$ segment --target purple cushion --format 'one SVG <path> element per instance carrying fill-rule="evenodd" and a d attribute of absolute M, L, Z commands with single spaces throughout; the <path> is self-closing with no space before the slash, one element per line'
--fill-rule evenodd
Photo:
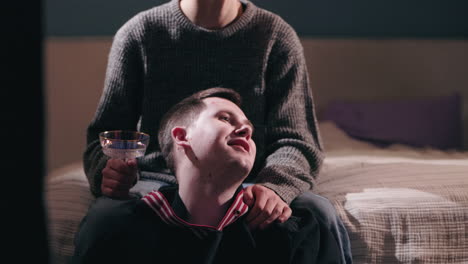
<path fill-rule="evenodd" d="M 351 136 L 368 141 L 387 144 L 400 143 L 418 147 L 432 147 L 442 149 L 450 149 L 454 148 L 458 149 L 462 147 L 462 139 L 461 96 L 458 94 L 448 96 L 386 101 L 376 102 L 333 102 L 327 108 L 324 114 L 324 119 L 333 121 L 342 129 Z"/>

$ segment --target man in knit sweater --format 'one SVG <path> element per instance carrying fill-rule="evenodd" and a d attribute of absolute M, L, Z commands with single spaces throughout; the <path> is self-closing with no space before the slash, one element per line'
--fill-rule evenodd
<path fill-rule="evenodd" d="M 248 263 L 310 264 L 317 263 L 340 263 L 337 245 L 329 231 L 320 227 L 311 211 L 306 207 L 298 207 L 290 218 L 283 224 L 273 224 L 264 230 L 251 230 L 247 227 L 244 216 L 250 208 L 243 202 L 244 189 L 240 187 L 255 163 L 256 146 L 252 138 L 254 128 L 240 108 L 240 96 L 231 89 L 213 88 L 198 92 L 175 105 L 162 119 L 159 136 L 159 142 L 168 165 L 174 172 L 179 186 L 165 187 L 151 192 L 141 199 L 133 199 L 119 203 L 119 206 L 107 208 L 106 212 L 96 215 L 91 213 L 84 219 L 76 236 L 76 245 L 74 263 L 155 263 L 207 264 Z"/>
<path fill-rule="evenodd" d="M 138 181 L 131 191 L 143 195 L 163 184 L 175 184 L 175 178 L 167 167 L 155 136 L 161 118 L 171 106 L 192 93 L 214 86 L 223 86 L 233 88 L 244 98 L 244 110 L 256 128 L 254 139 L 257 144 L 257 155 L 255 166 L 246 181 L 254 183 L 245 190 L 244 200 L 252 208 L 246 218 L 251 228 L 265 228 L 274 221 L 285 222 L 291 214 L 289 204 L 305 202 L 310 204 L 321 224 L 329 227 L 342 250 L 342 259 L 350 263 L 351 259 L 347 234 L 331 204 L 323 198 L 310 193 L 323 160 L 323 156 L 305 60 L 301 44 L 294 30 L 277 15 L 257 7 L 253 3 L 234 0 L 173 0 L 165 4 L 140 13 L 127 22 L 116 34 L 110 53 L 104 89 L 97 111 L 87 131 L 87 146 L 84 156 L 84 166 L 93 194 L 97 196 L 126 197 L 138 177 Z M 110 160 L 103 154 L 97 135 L 104 130 L 139 130 L 153 136 L 145 156 L 127 163 L 117 160 Z"/>

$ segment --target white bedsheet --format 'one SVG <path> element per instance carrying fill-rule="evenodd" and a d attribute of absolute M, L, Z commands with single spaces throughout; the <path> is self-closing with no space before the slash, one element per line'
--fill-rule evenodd
<path fill-rule="evenodd" d="M 353 139 L 330 123 L 321 123 L 321 130 L 327 154 L 316 188 L 316 192 L 328 198 L 335 207 L 346 226 L 352 242 L 352 249 L 355 263 L 468 263 L 468 152 L 440 151 L 432 149 L 418 149 L 400 145 L 394 145 L 388 148 L 379 148 L 371 144 Z"/>

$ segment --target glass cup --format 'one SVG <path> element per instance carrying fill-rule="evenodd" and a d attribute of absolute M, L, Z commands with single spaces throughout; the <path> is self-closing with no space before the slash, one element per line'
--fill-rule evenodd
<path fill-rule="evenodd" d="M 150 136 L 148 134 L 136 131 L 116 130 L 112 131 L 104 131 L 99 134 L 100 141 L 104 154 L 111 158 L 128 160 L 143 156 L 149 143 Z"/>

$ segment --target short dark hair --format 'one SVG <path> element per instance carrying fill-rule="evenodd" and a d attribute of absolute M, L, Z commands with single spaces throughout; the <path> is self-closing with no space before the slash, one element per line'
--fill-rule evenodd
<path fill-rule="evenodd" d="M 159 127 L 158 136 L 158 140 L 161 152 L 165 159 L 168 167 L 170 169 L 174 172 L 173 147 L 173 142 L 171 133 L 173 128 L 177 126 L 189 126 L 199 115 L 206 107 L 206 105 L 203 101 L 203 99 L 214 97 L 225 98 L 240 107 L 242 102 L 241 96 L 235 91 L 229 88 L 215 87 L 200 91 L 184 99 L 169 109 L 169 111 L 163 116 Z"/>

